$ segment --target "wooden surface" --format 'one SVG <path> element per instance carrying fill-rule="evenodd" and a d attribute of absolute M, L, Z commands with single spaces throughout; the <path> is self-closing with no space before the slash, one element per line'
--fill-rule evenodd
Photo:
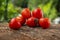
<path fill-rule="evenodd" d="M 18 30 L 13 30 L 9 28 L 8 23 L 0 23 L 0 40 L 60 40 L 60 24 L 56 25 L 53 24 L 49 29 L 43 29 L 39 27 L 34 28 L 30 28 L 27 26 L 22 26 L 22 28 Z"/>

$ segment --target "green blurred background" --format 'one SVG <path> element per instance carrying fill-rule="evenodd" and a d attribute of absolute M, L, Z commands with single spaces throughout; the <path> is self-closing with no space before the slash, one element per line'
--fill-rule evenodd
<path fill-rule="evenodd" d="M 38 7 L 40 7 L 42 10 L 44 14 L 44 17 L 47 17 L 51 19 L 52 20 L 53 20 L 57 17 L 60 17 L 60 0 L 0 0 L 0 21 L 7 21 L 5 20 L 9 21 L 10 19 L 15 17 L 19 15 L 20 14 L 22 9 L 25 8 L 29 8 L 31 11 Z"/>

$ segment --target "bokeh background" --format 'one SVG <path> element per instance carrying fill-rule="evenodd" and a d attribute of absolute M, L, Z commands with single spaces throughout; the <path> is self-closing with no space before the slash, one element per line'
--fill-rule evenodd
<path fill-rule="evenodd" d="M 52 21 L 57 18 L 60 17 L 60 0 L 0 0 L 0 22 L 3 21 L 9 21 L 10 19 L 15 17 L 19 15 L 20 14 L 21 14 L 22 9 L 27 8 L 29 8 L 31 11 L 38 7 L 40 7 L 42 10 L 45 18 L 46 17 L 50 18 L 51 21 L 52 19 Z"/>

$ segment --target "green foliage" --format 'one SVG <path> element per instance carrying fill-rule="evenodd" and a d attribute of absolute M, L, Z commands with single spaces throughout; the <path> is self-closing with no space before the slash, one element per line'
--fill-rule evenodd
<path fill-rule="evenodd" d="M 0 19 L 2 22 L 3 19 L 4 7 L 0 7 Z"/>
<path fill-rule="evenodd" d="M 4 6 L 5 0 L 0 0 L 0 21 L 3 21 L 4 16 L 5 4 Z"/>
<path fill-rule="evenodd" d="M 8 6 L 8 18 L 12 18 L 16 16 L 17 15 L 18 15 L 16 7 L 13 7 L 15 6 L 11 3 L 9 3 Z"/>
<path fill-rule="evenodd" d="M 32 0 L 28 1 L 31 2 L 29 4 L 29 8 L 32 10 L 38 7 L 40 7 L 42 10 L 45 18 L 46 17 L 47 17 L 51 19 L 52 20 L 57 17 L 57 12 L 55 7 L 57 3 L 57 0 L 37 0 L 39 1 L 35 0 L 30 1 Z"/>
<path fill-rule="evenodd" d="M 2 4 L 2 2 L 6 1 L 4 0 L 0 0 L 0 7 Z"/>
<path fill-rule="evenodd" d="M 8 18 L 8 20 L 12 18 L 17 16 L 18 14 L 17 10 L 20 10 L 18 8 L 13 5 L 11 1 L 8 3 L 8 10 L 7 8 L 8 12 L 8 16 L 7 14 Z M 0 21 L 3 21 L 4 20 L 5 8 L 6 4 L 5 1 L 3 1 L 1 6 L 0 7 Z"/>
<path fill-rule="evenodd" d="M 56 9 L 57 1 L 59 0 L 28 0 L 30 1 L 26 0 L 9 0 L 8 7 L 7 11 L 8 9 L 8 19 L 10 19 L 16 17 L 18 14 L 19 16 L 19 14 L 21 11 L 22 10 L 21 5 L 25 4 L 24 3 L 24 2 L 28 2 L 28 9 L 29 7 L 31 11 L 38 7 L 40 7 L 42 10 L 44 14 L 44 17 L 47 17 L 51 19 L 52 20 L 57 17 L 57 13 L 58 13 Z M 5 8 L 6 4 L 6 0 L 0 0 L 0 21 L 3 21 L 4 20 Z"/>
<path fill-rule="evenodd" d="M 37 7 L 41 7 L 45 17 L 47 17 L 51 19 L 52 20 L 57 17 L 57 12 L 54 5 L 53 7 L 52 5 L 53 1 L 50 1 L 44 5 L 42 5 L 42 4 Z"/>
<path fill-rule="evenodd" d="M 21 6 L 21 5 L 24 0 L 12 0 L 12 3 L 16 6 Z"/>
<path fill-rule="evenodd" d="M 50 15 L 47 16 L 52 20 L 57 17 L 57 12 L 55 8 L 53 7 L 50 12 Z"/>

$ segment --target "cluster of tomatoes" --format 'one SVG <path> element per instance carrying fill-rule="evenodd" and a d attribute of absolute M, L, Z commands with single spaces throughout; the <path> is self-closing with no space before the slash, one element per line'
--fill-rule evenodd
<path fill-rule="evenodd" d="M 29 9 L 30 8 L 26 8 L 22 10 L 21 15 L 11 19 L 10 24 L 9 22 L 9 27 L 12 29 L 20 29 L 22 26 L 23 25 L 25 24 L 30 27 L 37 27 L 38 26 L 44 28 L 42 29 L 46 29 L 50 27 L 50 20 L 48 18 L 44 18 L 43 15 L 43 13 L 41 9 L 39 8 L 37 8 L 31 12 Z"/>

